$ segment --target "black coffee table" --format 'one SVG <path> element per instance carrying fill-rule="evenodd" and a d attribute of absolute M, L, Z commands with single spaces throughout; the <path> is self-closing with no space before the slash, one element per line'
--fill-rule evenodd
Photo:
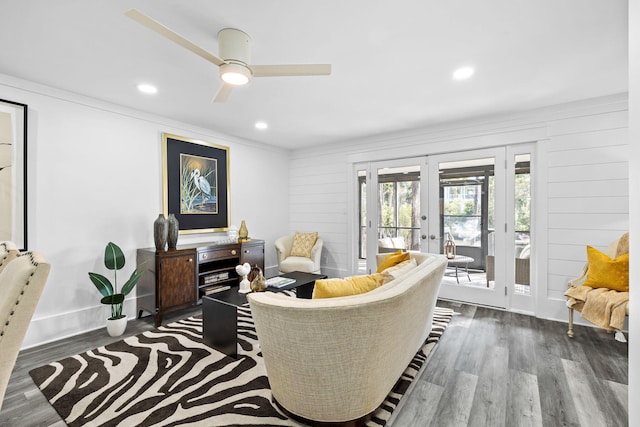
<path fill-rule="evenodd" d="M 247 303 L 246 294 L 239 293 L 237 287 L 232 287 L 231 289 L 202 297 L 203 337 L 203 342 L 213 348 L 233 358 L 237 358 L 237 308 Z M 290 272 L 279 276 L 295 279 L 295 283 L 279 288 L 267 288 L 267 291 L 280 292 L 287 290 L 296 289 L 297 298 L 311 298 L 314 286 L 316 280 L 327 278 L 326 275 L 301 272 Z"/>

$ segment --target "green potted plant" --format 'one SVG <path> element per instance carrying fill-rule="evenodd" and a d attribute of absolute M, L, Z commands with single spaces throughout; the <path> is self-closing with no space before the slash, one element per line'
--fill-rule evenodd
<path fill-rule="evenodd" d="M 121 249 L 116 244 L 109 242 L 105 248 L 104 261 L 106 269 L 114 271 L 114 282 L 112 286 L 111 281 L 101 274 L 88 272 L 90 279 L 102 295 L 101 303 L 111 306 L 111 316 L 107 320 L 107 329 L 110 336 L 118 336 L 123 334 L 126 328 L 127 317 L 122 314 L 123 304 L 125 298 L 137 284 L 144 272 L 136 269 L 118 292 L 117 271 L 123 268 L 125 264 L 125 257 Z"/>

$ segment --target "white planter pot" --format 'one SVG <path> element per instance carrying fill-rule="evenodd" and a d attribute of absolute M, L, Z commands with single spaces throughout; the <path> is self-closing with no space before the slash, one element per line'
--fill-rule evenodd
<path fill-rule="evenodd" d="M 107 319 L 107 330 L 110 336 L 114 337 L 121 336 L 125 332 L 127 324 L 127 315 L 119 319 Z"/>

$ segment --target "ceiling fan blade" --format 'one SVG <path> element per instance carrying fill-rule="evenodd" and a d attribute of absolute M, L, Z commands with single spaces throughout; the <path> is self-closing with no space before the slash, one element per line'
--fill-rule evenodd
<path fill-rule="evenodd" d="M 280 65 L 249 65 L 254 77 L 265 77 L 288 76 L 302 76 L 325 75 L 331 75 L 331 64 L 284 64 Z"/>
<path fill-rule="evenodd" d="M 213 99 L 212 102 L 225 102 L 228 98 L 234 86 L 232 85 L 221 82 L 222 83 L 216 94 Z"/>
<path fill-rule="evenodd" d="M 125 15 L 146 27 L 169 39 L 183 47 L 202 57 L 206 60 L 213 63 L 218 66 L 225 64 L 224 60 L 200 47 L 162 24 L 142 13 L 136 9 L 132 9 L 124 13 Z"/>

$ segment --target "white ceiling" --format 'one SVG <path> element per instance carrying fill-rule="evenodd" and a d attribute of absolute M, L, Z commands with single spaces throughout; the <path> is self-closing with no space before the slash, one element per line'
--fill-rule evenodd
<path fill-rule="evenodd" d="M 479 116 L 507 113 L 627 91 L 627 0 L 329 0 L 325 1 L 295 0 L 0 0 L 0 73 L 10 75 L 197 125 L 238 137 L 289 148 L 297 148 Z M 134 7 L 213 53 L 217 53 L 217 31 L 227 27 L 240 28 L 253 38 L 253 64 L 302 63 L 332 63 L 332 76 L 260 78 L 245 87 L 235 89 L 226 103 L 210 103 L 219 86 L 217 67 L 126 17 L 123 12 Z M 462 82 L 451 79 L 452 72 L 461 65 L 472 65 L 477 72 L 471 79 Z M 160 91 L 154 96 L 140 94 L 135 87 L 140 82 L 154 83 Z M 268 121 L 270 128 L 263 132 L 252 127 L 256 120 Z"/>

